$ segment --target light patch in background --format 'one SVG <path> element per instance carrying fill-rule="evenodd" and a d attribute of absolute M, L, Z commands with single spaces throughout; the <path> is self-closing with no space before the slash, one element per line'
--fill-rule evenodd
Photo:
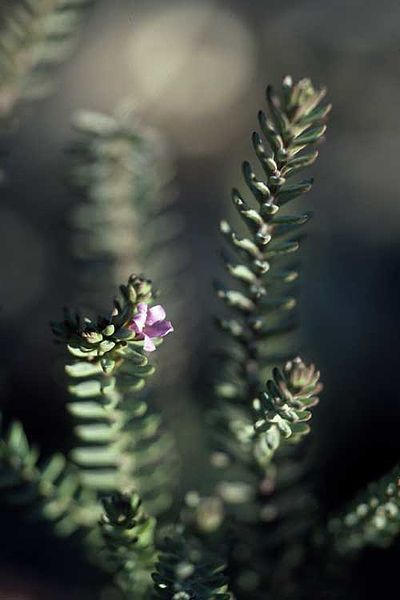
<path fill-rule="evenodd" d="M 181 148 L 190 153 L 201 153 L 220 146 L 222 136 L 215 124 L 227 110 L 227 118 L 232 118 L 232 111 L 250 85 L 256 69 L 256 51 L 252 32 L 240 16 L 208 2 L 200 3 L 189 2 L 163 5 L 135 19 L 131 37 L 128 47 L 132 95 L 141 110 L 152 118 L 152 122 L 166 128 Z"/>
<path fill-rule="evenodd" d="M 3 208 L 0 212 L 0 237 L 2 250 L 0 254 L 0 303 L 1 309 L 0 318 L 6 318 L 18 316 L 31 305 L 38 297 L 44 285 L 45 262 L 44 247 L 40 237 L 29 224 L 18 214 L 8 209 Z"/>

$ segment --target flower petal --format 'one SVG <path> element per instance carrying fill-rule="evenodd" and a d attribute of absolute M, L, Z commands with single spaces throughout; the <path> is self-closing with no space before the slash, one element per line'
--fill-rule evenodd
<path fill-rule="evenodd" d="M 150 338 L 150 337 L 145 334 L 144 337 L 144 347 L 143 347 L 146 352 L 153 352 L 156 348 L 155 344 L 154 344 Z"/>
<path fill-rule="evenodd" d="M 148 309 L 146 323 L 146 325 L 150 325 L 150 326 L 159 321 L 161 321 L 165 320 L 166 316 L 166 314 L 164 309 L 161 305 L 157 305 Z"/>
<path fill-rule="evenodd" d="M 142 332 L 145 325 L 148 312 L 148 305 L 144 303 L 139 303 L 137 307 L 138 312 L 134 316 L 130 325 L 129 324 L 129 328 L 137 333 Z"/>
<path fill-rule="evenodd" d="M 173 331 L 173 327 L 170 321 L 162 320 L 164 321 L 159 321 L 152 325 L 145 325 L 144 332 L 145 336 L 149 336 L 150 338 L 159 337 L 164 337 L 169 333 Z"/>

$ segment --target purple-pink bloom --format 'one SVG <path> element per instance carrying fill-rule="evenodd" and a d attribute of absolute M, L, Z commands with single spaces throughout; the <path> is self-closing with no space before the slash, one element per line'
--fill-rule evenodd
<path fill-rule="evenodd" d="M 166 314 L 164 309 L 160 304 L 152 307 L 145 303 L 139 303 L 137 307 L 137 312 L 129 326 L 129 329 L 137 333 L 137 339 L 144 339 L 144 350 L 148 352 L 154 351 L 157 348 L 151 339 L 163 337 L 174 330 L 173 329 L 171 322 L 166 320 Z"/>

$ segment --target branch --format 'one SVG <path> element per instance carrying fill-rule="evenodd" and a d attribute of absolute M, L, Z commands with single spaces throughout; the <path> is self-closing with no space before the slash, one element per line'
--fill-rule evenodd
<path fill-rule="evenodd" d="M 326 90 L 315 90 L 308 78 L 293 84 L 291 77 L 285 77 L 280 98 L 269 85 L 266 93 L 269 115 L 259 112 L 260 133 L 253 132 L 252 143 L 259 164 L 256 170 L 248 161 L 243 163 L 243 178 L 252 199 L 247 199 L 235 188 L 232 193 L 233 204 L 242 224 L 243 234 L 224 219 L 220 228 L 229 248 L 223 257 L 231 283 L 216 282 L 217 294 L 227 307 L 227 314 L 218 319 L 218 325 L 227 338 L 226 355 L 216 393 L 219 403 L 209 418 L 217 433 L 212 462 L 220 471 L 215 494 L 223 504 L 225 519 L 219 518 L 224 537 L 232 535 L 229 563 L 234 592 L 256 598 L 269 594 L 274 598 L 284 598 L 289 589 L 294 590 L 295 573 L 306 556 L 308 540 L 315 514 L 314 502 L 305 485 L 303 459 L 292 450 L 310 431 L 311 410 L 317 403 L 321 386 L 316 368 L 303 362 L 284 336 L 291 333 L 297 325 L 296 317 L 298 266 L 292 259 L 300 249 L 303 229 L 311 217 L 310 213 L 291 214 L 286 210 L 289 203 L 311 190 L 312 180 L 297 178 L 302 170 L 314 163 L 318 155 L 313 145 L 321 140 L 326 130 L 325 121 L 331 107 L 322 103 Z M 276 351 L 282 339 L 286 340 L 283 354 Z M 247 583 L 238 574 L 244 569 L 249 574 Z M 246 556 L 240 551 L 246 539 Z"/>
<path fill-rule="evenodd" d="M 65 367 L 71 381 L 68 408 L 75 420 L 75 431 L 78 443 L 71 453 L 71 460 L 78 466 L 81 484 L 97 492 L 137 488 L 148 505 L 155 511 L 161 510 L 170 500 L 169 483 L 174 484 L 174 471 L 163 466 L 171 450 L 171 440 L 160 433 L 159 419 L 150 413 L 143 398 L 138 399 L 136 393 L 144 387 L 147 378 L 154 373 L 155 368 L 149 361 L 145 346 L 148 342 L 154 348 L 153 340 L 148 336 L 163 336 L 171 330 L 170 322 L 161 319 L 150 326 L 147 319 L 153 316 L 149 307 L 152 302 L 152 289 L 149 281 L 139 277 L 131 276 L 126 286 L 121 286 L 121 299 L 115 300 L 113 312 L 107 317 L 100 316 L 96 321 L 77 315 L 73 317 L 67 312 L 63 322 L 52 325 L 57 340 L 66 345 L 72 362 Z M 142 333 L 138 333 L 135 323 L 140 321 Z M 156 307 L 154 311 L 163 312 L 162 307 Z M 160 337 L 154 337 L 157 344 L 161 341 Z M 147 316 L 139 312 L 143 309 Z"/>
<path fill-rule="evenodd" d="M 272 340 L 292 330 L 295 325 L 293 314 L 296 304 L 293 282 L 298 278 L 298 268 L 284 261 L 298 251 L 300 244 L 298 232 L 309 220 L 311 214 L 289 215 L 282 209 L 287 203 L 300 197 L 311 188 L 312 180 L 291 181 L 293 177 L 316 160 L 318 153 L 310 149 L 324 134 L 326 127 L 323 123 L 330 109 L 330 105 L 320 105 L 326 90 L 316 91 L 309 80 L 305 79 L 294 84 L 288 76 L 282 83 L 282 100 L 268 86 L 267 99 L 270 116 L 259 112 L 259 123 L 265 140 L 255 131 L 252 138 L 254 150 L 265 176 L 264 180 L 259 178 L 249 162 L 243 163 L 243 178 L 256 203 L 249 204 L 235 188 L 232 194 L 233 203 L 247 230 L 247 237 L 241 237 L 226 220 L 221 223 L 221 231 L 237 258 L 225 257 L 225 265 L 231 277 L 232 286 L 217 284 L 218 295 L 233 314 L 232 318 L 218 320 L 219 326 L 235 344 L 227 363 L 227 377 L 216 386 L 217 394 L 221 400 L 225 421 L 227 455 L 237 454 L 234 458 L 249 462 L 249 449 L 264 469 L 281 442 L 288 437 L 295 441 L 308 431 L 300 410 L 307 408 L 306 396 L 299 402 L 297 415 L 282 397 L 280 387 L 287 384 L 276 369 L 273 379 L 267 383 L 267 393 L 263 389 L 262 381 L 267 367 L 275 358 L 271 350 Z M 301 370 L 301 374 L 312 388 L 311 395 L 319 391 L 318 377 L 313 366 L 307 367 L 298 359 L 285 365 L 285 372 Z M 222 433 L 220 450 L 224 451 Z M 291 361 L 295 355 L 288 353 Z"/>

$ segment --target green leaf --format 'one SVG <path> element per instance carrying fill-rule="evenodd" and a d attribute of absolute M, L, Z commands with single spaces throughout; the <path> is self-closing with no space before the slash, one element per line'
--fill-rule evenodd
<path fill-rule="evenodd" d="M 100 363 L 88 362 L 77 362 L 70 365 L 66 365 L 65 369 L 68 375 L 72 377 L 76 377 L 78 378 L 90 376 L 102 373 L 102 369 Z"/>

